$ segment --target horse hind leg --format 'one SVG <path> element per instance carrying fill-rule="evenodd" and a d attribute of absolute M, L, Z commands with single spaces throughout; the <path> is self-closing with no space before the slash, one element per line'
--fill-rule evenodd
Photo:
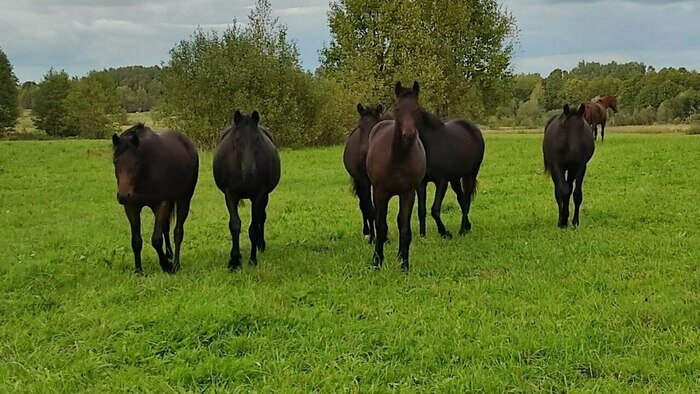
<path fill-rule="evenodd" d="M 173 265 L 169 260 L 163 250 L 164 237 L 163 233 L 165 224 L 169 219 L 169 204 L 166 202 L 162 202 L 153 208 L 155 219 L 151 241 L 152 246 L 156 251 L 158 255 L 160 265 L 163 271 L 169 273 L 174 273 Z"/>
<path fill-rule="evenodd" d="M 168 260 L 172 261 L 174 256 L 170 238 L 170 216 L 167 221 L 164 222 L 163 227 L 163 236 L 165 248 L 165 253 Z M 170 209 L 172 210 L 173 208 L 171 205 Z M 175 203 L 170 203 L 173 204 Z"/>
<path fill-rule="evenodd" d="M 265 252 L 266 248 L 265 232 L 264 230 L 267 217 L 266 210 L 269 200 L 269 194 L 265 193 L 260 198 L 258 207 L 258 227 L 257 225 L 258 233 L 258 240 L 257 247 L 260 252 Z"/>
<path fill-rule="evenodd" d="M 368 181 L 363 183 L 358 188 L 357 192 L 361 211 L 363 218 L 363 235 L 367 236 L 369 243 L 373 243 L 375 238 L 374 208 L 373 206 L 371 192 L 371 187 Z"/>
<path fill-rule="evenodd" d="M 561 228 L 566 228 L 568 224 L 569 209 L 568 204 L 568 197 L 570 193 L 568 184 L 562 170 L 558 168 L 553 168 L 551 174 L 554 187 L 555 197 L 558 207 L 559 214 L 558 225 Z"/>
<path fill-rule="evenodd" d="M 446 193 L 448 185 L 448 182 L 445 180 L 440 180 L 437 185 L 434 202 L 431 208 L 431 215 L 434 219 L 437 225 L 438 231 L 443 238 L 448 239 L 452 238 L 452 234 L 447 230 L 440 216 L 442 203 Z"/>
<path fill-rule="evenodd" d="M 579 220 L 579 215 L 580 207 L 582 203 L 583 199 L 583 192 L 582 188 L 586 170 L 585 164 L 576 176 L 576 188 L 574 191 L 573 195 L 575 207 L 573 221 L 572 219 L 572 224 L 574 227 L 578 227 L 580 223 Z"/>
<path fill-rule="evenodd" d="M 458 199 L 462 213 L 462 220 L 459 235 L 464 235 L 471 231 L 472 227 L 469 217 L 471 202 L 476 189 L 476 177 L 469 175 L 464 177 L 459 181 L 452 182 L 453 189 L 458 196 Z"/>
<path fill-rule="evenodd" d="M 177 201 L 176 206 L 176 218 L 174 231 L 175 251 L 173 262 L 173 270 L 177 272 L 180 268 L 181 247 L 184 237 L 184 224 L 188 216 L 190 208 L 190 202 L 189 198 L 184 200 Z"/>

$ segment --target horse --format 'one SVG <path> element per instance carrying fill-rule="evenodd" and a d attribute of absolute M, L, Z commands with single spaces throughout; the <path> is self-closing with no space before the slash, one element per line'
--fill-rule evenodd
<path fill-rule="evenodd" d="M 399 195 L 399 213 L 397 219 L 399 231 L 399 254 L 402 270 L 409 271 L 409 251 L 412 235 L 410 222 L 417 188 L 425 176 L 426 168 L 426 159 L 424 147 L 418 135 L 417 125 L 417 99 L 419 92 L 419 85 L 415 81 L 411 89 L 403 88 L 399 81 L 395 86 L 395 96 L 394 120 L 384 120 L 375 125 L 370 134 L 366 161 L 367 173 L 372 186 L 376 221 L 376 237 L 373 258 L 375 267 L 380 268 L 384 259 L 384 244 L 387 239 L 387 217 L 389 200 L 394 196 Z"/>
<path fill-rule="evenodd" d="M 601 142 L 604 142 L 604 131 L 607 119 L 607 110 L 608 108 L 612 109 L 614 113 L 617 113 L 617 95 L 610 95 L 599 98 L 596 102 L 584 102 L 586 109 L 584 117 L 593 130 L 594 136 L 594 140 L 597 140 L 597 125 L 601 125 Z"/>
<path fill-rule="evenodd" d="M 182 133 L 172 130 L 157 134 L 142 123 L 138 123 L 119 135 L 115 133 L 112 138 L 114 152 L 113 159 L 118 188 L 117 201 L 123 206 L 131 228 L 131 244 L 134 256 L 136 274 L 143 274 L 141 260 L 142 240 L 140 232 L 140 217 L 143 207 L 148 206 L 154 213 L 155 221 L 151 243 L 158 255 L 160 266 L 165 273 L 176 273 L 180 267 L 180 250 L 184 235 L 184 224 L 188 216 L 191 200 L 197 183 L 199 164 L 198 154 L 192 141 Z M 176 222 L 174 230 L 175 252 L 173 253 L 170 242 L 170 221 L 176 215 Z M 162 250 L 165 241 L 165 251 Z"/>
<path fill-rule="evenodd" d="M 440 217 L 442 203 L 449 183 L 455 193 L 462 212 L 461 224 L 459 234 L 463 235 L 470 231 L 472 227 L 468 217 L 472 200 L 476 194 L 477 178 L 484 155 L 485 145 L 481 131 L 474 123 L 461 119 L 452 120 L 444 123 L 438 117 L 422 108 L 417 104 L 417 96 L 415 105 L 419 107 L 416 126 L 426 153 L 427 163 L 426 175 L 418 190 L 418 213 L 420 225 L 420 235 L 426 237 L 426 203 L 427 185 L 433 182 L 436 186 L 435 198 L 431 210 L 431 215 L 435 221 L 440 235 L 445 238 L 452 238 L 451 234 L 446 228 Z"/>
<path fill-rule="evenodd" d="M 372 129 L 379 121 L 383 119 L 383 106 L 379 105 L 373 108 L 364 106 L 358 103 L 356 108 L 359 115 L 358 125 L 349 136 L 344 149 L 343 158 L 343 162 L 346 169 L 351 178 L 354 192 L 359 200 L 359 206 L 363 219 L 363 235 L 368 237 L 371 244 L 375 239 L 374 208 L 372 201 L 371 188 L 370 180 L 367 175 L 366 164 L 369 136 Z"/>
<path fill-rule="evenodd" d="M 249 116 L 242 114 L 238 109 L 234 115 L 232 125 L 223 131 L 219 139 L 213 162 L 213 172 L 216 185 L 224 195 L 226 204 L 230 215 L 229 228 L 232 239 L 232 245 L 228 267 L 232 271 L 241 266 L 241 255 L 239 241 L 241 222 L 238 212 L 239 201 L 248 198 L 251 202 L 251 223 L 248 231 L 251 244 L 249 264 L 257 265 L 257 251 L 264 252 L 266 248 L 264 229 L 267 216 L 266 209 L 269 199 L 269 195 L 279 183 L 281 174 L 280 157 L 271 134 L 263 127 L 259 125 L 260 115 L 256 110 Z"/>
<path fill-rule="evenodd" d="M 579 212 L 583 197 L 583 182 L 586 172 L 587 164 L 594 154 L 595 142 L 589 125 L 585 118 L 586 105 L 582 103 L 578 110 L 571 110 L 568 104 L 564 106 L 562 114 L 551 117 L 547 122 L 542 146 L 545 172 L 550 173 L 555 188 L 555 197 L 559 210 L 558 226 L 565 229 L 568 224 L 570 198 L 573 191 L 575 209 L 572 224 L 575 228 L 579 226 Z"/>

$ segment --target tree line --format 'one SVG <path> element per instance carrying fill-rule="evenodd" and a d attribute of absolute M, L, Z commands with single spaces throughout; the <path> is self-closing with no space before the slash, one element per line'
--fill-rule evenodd
<path fill-rule="evenodd" d="M 577 103 L 612 93 L 619 94 L 620 112 L 611 119 L 613 124 L 641 124 L 696 121 L 699 117 L 700 97 L 700 75 L 693 70 L 666 68 L 658 71 L 641 63 L 605 64 L 582 62 L 570 70 L 555 69 L 547 76 L 512 73 L 512 58 L 518 30 L 513 16 L 495 0 L 478 0 L 467 2 L 437 2 L 430 0 L 399 0 L 385 3 L 372 0 L 332 0 L 328 17 L 331 40 L 320 52 L 320 67 L 312 73 L 302 68 L 295 43 L 288 37 L 286 27 L 274 17 L 269 0 L 258 0 L 244 24 L 236 22 L 222 32 L 197 30 L 170 50 L 170 58 L 160 67 L 131 66 L 94 71 L 81 78 L 71 78 L 63 71 L 49 70 L 40 83 L 27 82 L 19 87 L 5 56 L 0 56 L 1 99 L 32 110 L 37 127 L 51 135 L 102 138 L 119 129 L 127 112 L 152 111 L 161 123 L 183 130 L 202 146 L 213 146 L 220 131 L 230 123 L 234 109 L 258 110 L 282 146 L 311 146 L 341 143 L 357 121 L 353 109 L 357 103 L 391 105 L 394 82 L 419 80 L 423 88 L 422 105 L 442 117 L 465 117 L 489 126 L 541 126 L 549 114 L 560 110 L 564 103 Z M 17 116 L 17 105 L 2 104 L 0 118 L 4 127 L 11 127 Z"/>

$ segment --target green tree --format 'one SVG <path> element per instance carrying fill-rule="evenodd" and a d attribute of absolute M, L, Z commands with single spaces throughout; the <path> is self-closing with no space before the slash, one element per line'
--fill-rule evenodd
<path fill-rule="evenodd" d="M 51 69 L 44 76 L 42 82 L 38 85 L 38 89 L 34 94 L 32 106 L 32 114 L 34 118 L 34 123 L 37 128 L 44 131 L 48 134 L 54 136 L 65 136 L 70 134 L 62 122 L 62 119 L 65 113 L 64 101 L 71 88 L 71 83 L 68 74 L 62 70 L 57 72 Z"/>
<path fill-rule="evenodd" d="M 519 125 L 532 127 L 541 123 L 544 112 L 540 105 L 541 98 L 544 93 L 543 81 L 537 81 L 532 90 L 529 100 L 520 104 L 518 108 L 516 120 Z"/>
<path fill-rule="evenodd" d="M 71 135 L 77 135 L 81 137 L 94 139 L 105 138 L 114 133 L 119 131 L 120 124 L 125 121 L 125 112 L 118 97 L 114 80 L 111 76 L 105 73 L 92 72 L 85 77 L 74 83 L 64 102 L 65 112 L 62 122 Z"/>
<path fill-rule="evenodd" d="M 323 130 L 322 111 L 328 111 L 328 106 L 343 106 L 352 112 L 353 102 L 343 102 L 342 96 L 330 98 L 322 92 L 314 77 L 301 69 L 296 48 L 287 37 L 286 27 L 273 18 L 269 1 L 260 0 L 251 12 L 247 26 L 243 27 L 236 23 L 221 34 L 197 30 L 189 40 L 181 41 L 170 53 L 171 59 L 158 77 L 164 91 L 159 109 L 165 117 L 164 121 L 180 128 L 201 144 L 210 146 L 215 144 L 220 131 L 231 123 L 233 113 L 237 108 L 249 112 L 256 108 L 261 114 L 263 124 L 269 128 L 280 145 L 291 146 L 322 144 L 332 135 L 333 142 L 340 142 L 344 131 L 351 126 L 342 122 L 337 122 Z"/>
<path fill-rule="evenodd" d="M 564 106 L 564 101 L 561 92 L 564 85 L 564 79 L 567 74 L 566 72 L 559 69 L 554 69 L 544 81 L 544 91 L 540 99 L 540 106 L 546 111 L 560 109 Z"/>
<path fill-rule="evenodd" d="M 4 52 L 0 48 L 0 133 L 6 128 L 13 128 L 19 116 L 18 86 L 18 81 L 13 71 L 12 65 Z"/>
<path fill-rule="evenodd" d="M 415 79 L 422 83 L 422 103 L 443 116 L 481 116 L 506 100 L 511 76 L 510 69 L 514 41 L 517 33 L 513 17 L 494 0 L 477 0 L 465 2 L 440 2 L 432 0 L 402 0 L 381 2 L 374 0 L 339 0 L 331 3 L 329 18 L 331 42 L 321 53 L 322 73 L 336 79 L 349 91 L 354 92 L 355 101 L 390 103 L 394 84 L 398 80 L 409 82 Z"/>

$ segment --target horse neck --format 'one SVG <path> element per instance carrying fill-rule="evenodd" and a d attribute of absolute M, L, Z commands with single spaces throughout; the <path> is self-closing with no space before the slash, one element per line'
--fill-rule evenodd
<path fill-rule="evenodd" d="M 610 104 L 611 100 L 609 97 L 602 97 L 604 98 L 600 98 L 597 102 L 603 109 L 607 109 L 610 108 Z"/>

